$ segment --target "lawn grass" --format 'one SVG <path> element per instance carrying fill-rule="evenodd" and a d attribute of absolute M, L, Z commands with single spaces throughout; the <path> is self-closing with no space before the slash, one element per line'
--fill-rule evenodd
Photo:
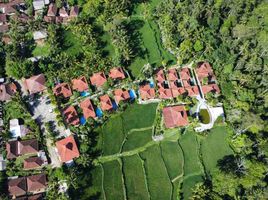
<path fill-rule="evenodd" d="M 102 40 L 105 44 L 105 46 L 103 50 L 106 54 L 107 52 L 107 56 L 109 56 L 111 58 L 115 58 L 115 50 L 112 44 L 111 37 L 108 32 L 104 32 L 104 33 L 101 38 Z"/>
<path fill-rule="evenodd" d="M 233 154 L 232 150 L 228 144 L 227 137 L 227 132 L 226 127 L 222 126 L 220 126 L 212 129 L 207 137 L 201 141 L 201 151 L 203 160 L 207 173 L 212 173 L 215 168 L 216 168 L 217 162 L 220 159 L 227 155 Z"/>
<path fill-rule="evenodd" d="M 123 172 L 125 176 L 125 180 L 127 195 L 128 199 L 135 200 L 145 200 L 150 199 L 146 184 L 146 178 L 144 174 L 143 168 L 141 160 L 138 155 L 134 155 L 132 156 L 123 158 Z"/>
<path fill-rule="evenodd" d="M 172 193 L 172 187 L 168 174 L 166 170 L 165 165 L 161 157 L 161 153 L 159 148 L 158 145 L 154 145 L 147 149 L 146 151 L 141 153 L 141 157 L 145 162 L 145 168 L 147 176 L 148 184 L 149 191 L 151 196 L 151 199 L 171 199 Z"/>
<path fill-rule="evenodd" d="M 132 129 L 137 129 L 147 127 L 149 127 L 153 125 L 156 115 L 156 109 L 158 104 L 157 103 L 153 103 L 151 104 L 147 104 L 143 105 L 135 104 L 127 108 L 124 113 L 121 114 L 124 126 L 124 130 L 126 133 L 130 131 Z"/>
<path fill-rule="evenodd" d="M 178 145 L 178 143 L 176 142 L 161 142 L 161 146 L 160 144 L 163 159 L 167 168 L 168 172 L 170 178 L 173 179 L 182 174 L 183 172 L 183 164 L 184 160 L 183 159 L 183 155 L 182 151 Z"/>
<path fill-rule="evenodd" d="M 123 147 L 123 151 L 130 151 L 132 150 L 143 146 L 149 142 L 152 141 L 152 129 L 148 130 L 142 131 L 135 131 L 131 133 L 127 136 L 127 138 L 126 142 L 125 142 Z"/>
<path fill-rule="evenodd" d="M 149 63 L 148 62 L 147 60 L 139 57 L 135 59 L 134 62 L 133 61 L 129 67 L 130 71 L 131 71 L 131 75 L 137 79 L 141 74 L 141 70 L 145 64 Z"/>
<path fill-rule="evenodd" d="M 105 193 L 106 198 L 110 200 L 123 200 L 124 198 L 124 192 L 123 187 L 124 187 L 122 179 L 122 174 L 121 167 L 118 161 L 116 160 L 114 161 L 108 162 L 104 164 L 103 163 L 104 175 L 104 180 L 103 182 Z"/>
<path fill-rule="evenodd" d="M 122 120 L 121 119 L 120 115 L 116 115 L 116 116 L 110 118 L 105 124 L 102 129 L 103 145 L 103 154 L 105 155 L 109 155 L 119 153 L 121 148 L 122 143 L 125 137 L 123 130 Z"/>
<path fill-rule="evenodd" d="M 184 174 L 187 175 L 194 173 L 202 173 L 202 167 L 199 158 L 199 153 L 198 144 L 196 140 L 196 133 L 191 131 L 185 131 L 187 132 L 183 135 L 181 137 L 179 141 L 180 144 L 183 150 L 185 162 L 184 165 Z"/>
<path fill-rule="evenodd" d="M 45 44 L 42 46 L 37 45 L 33 51 L 32 54 L 34 57 L 41 56 L 45 57 L 49 55 L 50 50 L 50 46 L 47 44 Z"/>

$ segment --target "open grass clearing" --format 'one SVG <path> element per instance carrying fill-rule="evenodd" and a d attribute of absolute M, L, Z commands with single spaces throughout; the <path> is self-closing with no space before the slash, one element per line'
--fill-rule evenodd
<path fill-rule="evenodd" d="M 172 186 L 164 163 L 161 157 L 161 153 L 158 145 L 153 145 L 155 146 L 150 147 L 145 151 L 140 154 L 145 163 L 145 169 L 147 177 L 150 195 L 151 195 L 151 199 L 171 199 L 172 195 Z"/>
<path fill-rule="evenodd" d="M 130 151 L 132 150 L 143 146 L 149 142 L 152 141 L 152 129 L 147 129 L 149 130 L 139 131 L 135 131 L 128 135 L 124 144 L 123 147 L 122 151 Z"/>
<path fill-rule="evenodd" d="M 182 191 L 181 190 L 182 194 L 182 199 L 189 200 L 192 195 L 193 190 L 196 184 L 200 182 L 202 182 L 203 178 L 202 179 L 202 174 L 198 175 L 196 175 L 190 176 L 183 180 Z"/>
<path fill-rule="evenodd" d="M 41 56 L 45 57 L 49 55 L 50 50 L 50 46 L 46 44 L 42 45 L 37 45 L 34 49 L 32 53 L 34 57 Z"/>
<path fill-rule="evenodd" d="M 138 155 L 134 155 L 132 156 L 126 157 L 122 159 L 123 163 L 123 172 L 125 176 L 125 182 L 127 194 L 128 199 L 135 200 L 145 200 L 150 199 L 146 184 L 146 179 L 143 168 L 141 159 L 140 159 Z"/>
<path fill-rule="evenodd" d="M 213 128 L 209 133 L 207 137 L 201 140 L 201 151 L 203 160 L 207 173 L 212 173 L 215 168 L 216 168 L 217 162 L 217 161 L 221 159 L 225 156 L 228 155 L 233 154 L 233 152 L 228 143 L 227 138 L 228 134 L 225 126 L 220 126 Z"/>
<path fill-rule="evenodd" d="M 179 146 L 177 142 L 171 142 L 167 141 L 169 142 L 161 142 L 160 146 L 163 159 L 166 165 L 169 176 L 171 179 L 172 180 L 180 175 L 184 174 L 183 173 L 183 170 L 184 160 L 182 151 Z"/>
<path fill-rule="evenodd" d="M 120 115 L 116 115 L 116 116 L 110 118 L 105 124 L 102 129 L 103 139 L 103 154 L 105 155 L 109 155 L 119 153 L 121 148 L 122 142 L 124 141 L 125 135 L 123 131 L 123 127 L 122 122 Z"/>
<path fill-rule="evenodd" d="M 107 199 L 108 200 L 123 200 L 124 198 L 124 189 L 122 173 L 120 164 L 119 163 L 116 159 L 115 161 L 108 162 L 104 164 L 103 163 L 104 175 L 103 183 L 104 187 L 105 195 Z"/>

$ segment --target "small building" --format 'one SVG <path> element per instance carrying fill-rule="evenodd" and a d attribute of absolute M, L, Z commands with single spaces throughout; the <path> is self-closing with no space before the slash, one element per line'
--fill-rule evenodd
<path fill-rule="evenodd" d="M 181 95 L 184 95 L 186 92 L 185 88 L 181 87 L 177 88 L 176 89 L 174 88 L 171 89 L 173 98 L 175 98 Z"/>
<path fill-rule="evenodd" d="M 109 96 L 107 94 L 99 97 L 100 99 L 101 109 L 104 111 L 109 111 L 113 109 L 113 105 L 111 100 Z"/>
<path fill-rule="evenodd" d="M 182 68 L 180 71 L 180 77 L 182 80 L 186 80 L 191 79 L 190 69 L 188 68 Z"/>
<path fill-rule="evenodd" d="M 27 192 L 27 185 L 26 178 L 24 177 L 20 177 L 22 178 L 17 178 L 8 180 L 8 191 L 11 197 L 15 199 L 17 197 L 25 195 Z"/>
<path fill-rule="evenodd" d="M 214 82 L 215 80 L 215 76 L 213 72 L 213 70 L 211 66 L 208 62 L 204 62 L 200 63 L 196 69 L 196 73 L 198 78 L 202 85 L 203 83 L 204 78 L 208 78 L 210 82 Z"/>
<path fill-rule="evenodd" d="M 73 126 L 79 125 L 79 119 L 76 109 L 75 110 L 74 106 L 69 106 L 65 108 L 63 112 L 64 118 L 67 124 L 68 124 L 75 125 Z"/>
<path fill-rule="evenodd" d="M 16 141 L 18 140 L 13 141 L 9 141 L 6 143 L 7 159 L 13 159 L 18 157 L 18 156 L 30 154 L 36 154 L 38 151 L 38 141 L 35 139 L 29 139 L 31 140 Z"/>
<path fill-rule="evenodd" d="M 162 110 L 164 121 L 166 128 L 182 127 L 188 125 L 188 119 L 186 111 L 184 107 L 185 106 L 170 106 L 163 108 L 163 112 Z"/>
<path fill-rule="evenodd" d="M 9 130 L 12 136 L 12 138 L 23 137 L 28 133 L 29 133 L 30 130 L 26 127 L 24 125 L 20 125 L 19 123 L 19 119 L 13 119 L 9 121 Z"/>
<path fill-rule="evenodd" d="M 164 75 L 164 70 L 163 69 L 159 69 L 156 74 L 156 78 L 155 78 L 157 82 L 162 83 L 165 81 L 166 81 L 165 74 Z"/>
<path fill-rule="evenodd" d="M 1 153 L 0 155 L 0 171 L 4 171 L 6 168 L 6 160 L 3 159 L 3 155 Z"/>
<path fill-rule="evenodd" d="M 72 6 L 70 10 L 70 15 L 68 16 L 72 19 L 78 17 L 79 11 L 79 7 L 77 6 Z"/>
<path fill-rule="evenodd" d="M 173 97 L 171 89 L 167 89 L 161 88 L 158 90 L 159 94 L 159 98 L 164 99 L 171 99 Z"/>
<path fill-rule="evenodd" d="M 23 166 L 25 167 L 22 167 L 26 170 L 30 170 L 33 169 L 42 168 L 44 164 L 44 162 L 41 157 L 29 157 L 31 158 L 27 158 L 24 160 L 24 164 Z"/>
<path fill-rule="evenodd" d="M 27 79 L 26 78 L 24 82 L 25 88 L 30 92 L 28 93 L 33 94 L 41 92 L 45 90 L 46 89 L 45 82 L 46 82 L 45 77 L 43 74 L 38 74 L 40 75 L 33 76 Z"/>
<path fill-rule="evenodd" d="M 107 81 L 105 74 L 102 72 L 97 72 L 99 73 L 94 73 L 90 78 L 90 80 L 91 84 L 98 88 L 104 85 Z"/>
<path fill-rule="evenodd" d="M 67 83 L 60 83 L 62 84 L 58 84 L 54 87 L 53 92 L 56 96 L 63 96 L 61 97 L 67 98 L 71 96 L 72 96 L 72 91 L 69 84 Z"/>
<path fill-rule="evenodd" d="M 139 91 L 141 99 L 144 100 L 154 99 L 155 97 L 155 89 L 153 88 L 148 84 L 140 86 Z"/>
<path fill-rule="evenodd" d="M 72 86 L 73 90 L 76 90 L 80 92 L 87 91 L 88 91 L 89 87 L 85 76 L 83 76 L 76 79 L 73 79 L 72 82 Z"/>
<path fill-rule="evenodd" d="M 121 100 L 122 101 L 125 101 L 130 99 L 130 96 L 129 91 L 121 89 L 115 89 L 113 93 L 114 93 L 114 98 L 116 103 L 119 104 Z"/>
<path fill-rule="evenodd" d="M 42 11 L 44 9 L 45 5 L 48 5 L 50 1 L 48 0 L 34 0 L 33 3 L 34 12 L 35 11 Z"/>
<path fill-rule="evenodd" d="M 116 68 L 113 68 L 110 70 L 109 77 L 113 79 L 118 79 L 120 80 L 125 79 L 125 75 L 123 69 L 120 67 Z"/>
<path fill-rule="evenodd" d="M 198 86 L 192 86 L 190 87 L 186 87 L 185 89 L 188 95 L 188 96 L 192 97 L 200 95 L 199 91 Z"/>
<path fill-rule="evenodd" d="M 36 175 L 28 176 L 26 180 L 27 180 L 27 192 L 33 193 L 35 194 L 45 192 L 47 185 L 46 175 L 44 174 L 40 174 Z"/>
<path fill-rule="evenodd" d="M 7 21 L 6 14 L 0 13 L 0 26 L 4 25 Z"/>
<path fill-rule="evenodd" d="M 33 34 L 33 38 L 35 41 L 37 45 L 43 45 L 47 37 L 48 36 L 46 31 L 44 30 L 40 31 L 34 31 Z"/>
<path fill-rule="evenodd" d="M 17 92 L 17 88 L 15 84 L 13 83 L 9 83 L 7 84 L 1 84 L 0 87 L 0 101 L 7 101 L 11 100 L 11 97 Z"/>
<path fill-rule="evenodd" d="M 170 81 L 174 81 L 178 80 L 178 76 L 177 71 L 175 68 L 171 68 L 173 69 L 169 69 L 168 72 L 168 80 Z"/>
<path fill-rule="evenodd" d="M 56 148 L 61 162 L 64 163 L 72 163 L 74 158 L 78 158 L 80 155 L 79 151 L 76 144 L 75 140 L 73 136 L 69 136 L 65 138 L 56 142 Z"/>
<path fill-rule="evenodd" d="M 49 17 L 55 17 L 57 14 L 57 7 L 55 3 L 50 3 L 48 8 L 47 15 Z"/>
<path fill-rule="evenodd" d="M 59 16 L 63 18 L 67 18 L 69 16 L 67 12 L 65 7 L 63 7 L 59 9 Z"/>
<path fill-rule="evenodd" d="M 83 112 L 83 114 L 86 120 L 87 119 L 91 117 L 92 118 L 96 118 L 96 114 L 94 110 L 94 108 L 92 104 L 90 99 L 88 98 L 84 100 L 80 103 L 80 106 Z"/>
<path fill-rule="evenodd" d="M 211 84 L 207 85 L 203 85 L 202 87 L 202 90 L 204 95 L 211 92 L 214 93 L 215 93 L 219 94 L 220 92 L 220 90 L 217 84 Z"/>

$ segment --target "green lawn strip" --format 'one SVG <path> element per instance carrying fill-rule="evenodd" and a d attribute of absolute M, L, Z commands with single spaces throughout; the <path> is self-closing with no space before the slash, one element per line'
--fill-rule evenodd
<path fill-rule="evenodd" d="M 135 104 L 127 108 L 124 113 L 121 114 L 121 117 L 123 121 L 124 126 L 124 130 L 125 132 L 129 132 L 132 129 L 137 129 L 141 128 L 148 127 L 152 126 L 154 122 L 156 114 L 157 103 L 153 103 L 151 104 L 147 104 L 143 105 Z"/>
<path fill-rule="evenodd" d="M 106 52 L 107 52 L 108 56 L 112 58 L 116 57 L 115 56 L 115 50 L 112 44 L 111 37 L 108 32 L 104 32 L 104 33 L 101 38 L 106 45 L 105 46 L 103 50 Z"/>
<path fill-rule="evenodd" d="M 181 191 L 180 190 L 182 182 L 183 176 L 177 179 L 173 182 L 172 181 L 173 187 L 172 198 L 173 200 L 177 200 L 179 196 Z"/>
<path fill-rule="evenodd" d="M 163 159 L 166 165 L 167 169 L 168 172 L 171 179 L 172 180 L 179 176 L 183 174 L 183 165 L 184 159 L 183 161 L 183 156 L 182 152 L 180 148 L 176 142 L 172 142 L 166 141 L 168 142 L 161 142 L 160 147 Z"/>
<path fill-rule="evenodd" d="M 148 60 L 139 57 L 135 58 L 134 63 L 133 61 L 129 67 L 130 70 L 133 77 L 137 79 L 141 74 L 141 70 L 146 63 L 147 65 L 148 61 L 146 61 Z"/>
<path fill-rule="evenodd" d="M 125 181 L 127 194 L 128 199 L 134 200 L 138 200 L 142 199 L 143 200 L 150 199 L 146 184 L 146 178 L 144 174 L 143 168 L 141 160 L 138 155 L 135 155 L 131 156 L 122 158 L 123 164 L 123 173 L 125 177 Z"/>
<path fill-rule="evenodd" d="M 104 173 L 103 186 L 104 184 L 105 195 L 107 199 L 108 200 L 119 200 L 124 199 L 124 191 L 123 187 L 124 187 L 122 179 L 122 174 L 121 167 L 118 161 L 116 160 L 109 162 L 103 164 Z"/>
<path fill-rule="evenodd" d="M 125 135 L 123 131 L 123 127 L 122 122 L 120 115 L 116 115 L 112 117 L 104 124 L 104 125 L 102 129 L 103 135 L 103 154 L 106 155 L 110 155 L 115 154 L 120 152 L 122 142 L 124 141 Z"/>
<path fill-rule="evenodd" d="M 152 141 L 152 128 L 147 130 L 141 131 L 135 131 L 130 134 L 127 135 L 126 141 L 123 146 L 123 152 L 126 151 L 130 151 L 132 150 L 143 146 L 149 142 Z"/>
<path fill-rule="evenodd" d="M 34 57 L 41 56 L 45 57 L 49 55 L 50 50 L 50 46 L 46 44 L 42 45 L 44 46 L 39 46 L 39 45 L 35 47 L 33 51 L 32 50 L 32 54 Z"/>
<path fill-rule="evenodd" d="M 212 173 L 215 168 L 216 168 L 217 162 L 220 159 L 227 155 L 233 154 L 233 152 L 228 143 L 227 138 L 228 134 L 227 133 L 226 127 L 222 126 L 220 126 L 212 129 L 207 137 L 202 139 L 201 142 L 201 151 L 203 160 L 205 167 L 207 173 Z"/>
<path fill-rule="evenodd" d="M 141 158 L 144 160 L 146 173 L 148 180 L 149 191 L 151 196 L 151 199 L 171 199 L 172 193 L 172 187 L 166 168 L 164 163 L 161 157 L 161 153 L 158 145 L 155 145 L 150 147 L 145 151 L 140 154 Z"/>

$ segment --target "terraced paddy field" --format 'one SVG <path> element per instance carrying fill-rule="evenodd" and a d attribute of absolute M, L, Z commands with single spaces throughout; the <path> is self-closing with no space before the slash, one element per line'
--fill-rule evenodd
<path fill-rule="evenodd" d="M 98 199 L 114 200 L 129 199 L 150 199 L 154 200 L 165 199 L 188 199 L 191 197 L 193 188 L 198 182 L 202 182 L 204 176 L 206 172 L 212 172 L 216 167 L 217 161 L 224 156 L 233 153 L 227 142 L 227 132 L 226 127 L 220 126 L 213 129 L 206 137 L 200 136 L 192 130 L 187 130 L 182 134 L 180 129 L 168 130 L 163 141 L 153 141 L 152 136 L 155 123 L 157 104 L 153 104 L 141 105 L 133 104 L 124 112 L 118 115 L 113 116 L 108 122 L 104 124 L 100 130 L 102 137 L 102 154 L 96 163 L 97 167 L 92 175 L 93 180 L 91 186 L 98 195 Z"/>

